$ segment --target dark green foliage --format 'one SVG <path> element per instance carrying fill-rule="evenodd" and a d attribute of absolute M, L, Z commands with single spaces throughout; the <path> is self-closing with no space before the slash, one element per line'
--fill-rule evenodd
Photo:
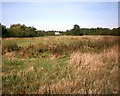
<path fill-rule="evenodd" d="M 83 34 L 84 35 L 109 35 L 120 36 L 120 28 L 118 27 L 119 28 L 114 28 L 111 30 L 108 28 L 102 28 L 96 27 L 98 28 L 92 28 L 90 29 L 86 28 L 82 28 L 81 31 Z"/>
<path fill-rule="evenodd" d="M 24 25 L 18 24 L 14 24 L 10 26 L 10 32 L 12 37 L 36 37 L 37 36 L 36 29 L 37 28 L 32 27 L 28 27 Z"/>
<path fill-rule="evenodd" d="M 82 35 L 81 30 L 79 26 L 80 25 L 75 24 L 73 28 L 73 29 L 70 30 L 71 35 L 76 35 L 74 36 L 78 35 Z"/>
<path fill-rule="evenodd" d="M 110 31 L 110 35 L 120 36 L 120 27 L 116 28 L 113 28 L 111 32 Z"/>
<path fill-rule="evenodd" d="M 0 36 L 5 37 L 9 37 L 9 33 L 6 27 L 7 26 L 1 25 L 1 22 L 0 24 Z M 1 33 L 2 33 L 2 34 L 1 35 Z"/>
<path fill-rule="evenodd" d="M 37 30 L 38 37 L 39 36 L 44 36 L 45 34 L 43 33 L 45 33 L 43 29 L 43 31 L 41 30 Z"/>
<path fill-rule="evenodd" d="M 31 37 L 46 36 L 54 36 L 56 31 L 52 31 L 54 30 L 50 31 L 38 30 L 32 26 L 33 27 L 28 27 L 23 24 L 24 25 L 18 24 L 14 24 L 9 27 L 11 28 L 6 28 L 6 26 L 5 26 L 0 23 L 0 31 L 3 31 L 1 32 L 0 33 L 0 37 L 2 32 L 2 36 L 3 38 L 8 37 Z M 76 36 L 89 35 L 109 35 L 120 36 L 120 27 L 111 29 L 111 30 L 108 28 L 98 28 L 100 27 L 94 28 L 90 28 L 92 29 L 86 28 L 80 28 L 79 25 L 75 24 L 73 28 L 74 29 L 64 31 L 64 32 L 62 31 L 60 31 L 58 32 L 62 35 L 70 35 L 74 36 L 72 35 Z"/>
<path fill-rule="evenodd" d="M 55 35 L 55 33 L 54 35 L 55 31 L 47 31 L 43 33 L 45 34 L 43 35 L 47 36 L 51 36 Z"/>

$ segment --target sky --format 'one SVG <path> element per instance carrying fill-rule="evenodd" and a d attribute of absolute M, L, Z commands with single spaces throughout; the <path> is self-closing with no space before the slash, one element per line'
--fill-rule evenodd
<path fill-rule="evenodd" d="M 116 2 L 2 2 L 2 18 L 1 20 L 2 24 L 8 27 L 10 27 L 11 24 L 18 24 L 16 23 L 24 24 L 27 26 L 33 26 L 39 30 L 46 30 L 44 31 L 50 30 L 63 31 L 67 30 L 72 29 L 74 24 L 78 24 L 81 28 L 94 28 L 99 27 L 110 28 L 114 28 L 118 27 L 118 3 Z"/>

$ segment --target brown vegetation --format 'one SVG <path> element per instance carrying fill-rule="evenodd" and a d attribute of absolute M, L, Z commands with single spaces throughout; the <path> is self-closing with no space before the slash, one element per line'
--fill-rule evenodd
<path fill-rule="evenodd" d="M 49 39 L 45 38 L 46 41 L 40 42 L 31 45 L 32 40 L 38 41 L 36 40 L 44 40 L 44 38 L 25 39 L 26 41 L 30 39 L 30 44 L 25 43 L 29 45 L 24 46 L 20 46 L 19 44 L 14 42 L 14 43 L 7 45 L 8 43 L 4 44 L 3 51 L 3 89 L 3 93 L 8 93 L 33 94 L 88 94 L 117 94 L 119 90 L 118 81 L 118 47 L 119 47 L 118 42 L 118 37 L 96 36 L 85 36 L 81 37 L 77 36 L 60 36 L 56 37 L 49 37 Z M 14 49 L 14 44 L 18 46 L 18 49 Z M 8 51 L 4 52 L 6 49 Z M 8 47 L 11 46 L 12 44 L 12 47 Z M 10 49 L 13 48 L 13 50 Z"/>

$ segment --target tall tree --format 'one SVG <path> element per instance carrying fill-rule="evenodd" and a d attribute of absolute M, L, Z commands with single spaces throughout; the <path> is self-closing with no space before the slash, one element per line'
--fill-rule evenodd
<path fill-rule="evenodd" d="M 9 37 L 9 34 L 7 30 L 6 26 L 5 26 L 0 23 L 0 36 L 3 37 Z"/>
<path fill-rule="evenodd" d="M 70 30 L 71 34 L 74 35 L 82 35 L 79 25 L 75 24 L 73 28 L 73 29 Z"/>

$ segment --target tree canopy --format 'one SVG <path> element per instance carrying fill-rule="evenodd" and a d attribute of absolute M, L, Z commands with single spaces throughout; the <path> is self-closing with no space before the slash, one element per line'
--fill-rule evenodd
<path fill-rule="evenodd" d="M 2 34 L 3 39 L 5 37 L 31 37 L 46 36 L 51 36 L 55 35 L 55 32 L 57 32 L 53 30 L 51 31 L 37 30 L 35 27 L 31 26 L 27 26 L 23 24 L 24 25 L 18 24 L 13 24 L 9 27 L 11 28 L 6 28 L 6 26 L 1 24 L 0 22 L 0 31 L 3 31 L 1 32 L 0 33 L 3 33 Z M 109 35 L 120 36 L 120 27 L 111 29 L 107 28 L 100 28 L 102 27 L 98 28 L 100 27 L 94 28 L 80 28 L 79 25 L 75 24 L 72 29 L 68 30 L 64 31 L 66 32 L 60 31 L 58 32 L 62 35 L 72 35 L 76 36 L 87 35 Z"/>

